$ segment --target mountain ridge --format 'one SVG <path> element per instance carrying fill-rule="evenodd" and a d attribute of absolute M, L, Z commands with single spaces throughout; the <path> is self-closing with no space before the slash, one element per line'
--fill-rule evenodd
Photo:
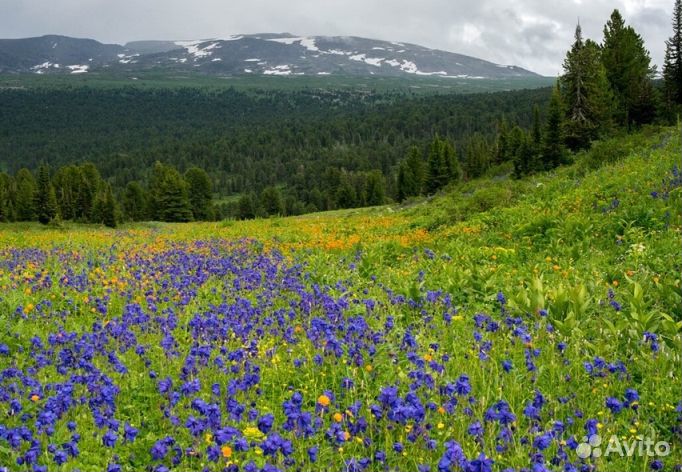
<path fill-rule="evenodd" d="M 351 36 L 298 36 L 288 33 L 258 33 L 208 39 L 184 40 L 151 40 L 133 41 L 123 44 L 104 44 L 92 39 L 54 35 L 17 39 L 0 39 L 0 73 L 77 74 L 106 70 L 133 74 L 140 71 L 163 70 L 182 72 L 195 71 L 202 74 L 224 76 L 274 75 L 279 76 L 311 75 L 315 76 L 336 75 L 392 77 L 426 76 L 467 79 L 486 79 L 542 76 L 517 66 L 498 64 L 462 54 L 434 49 L 406 42 L 388 41 Z"/>

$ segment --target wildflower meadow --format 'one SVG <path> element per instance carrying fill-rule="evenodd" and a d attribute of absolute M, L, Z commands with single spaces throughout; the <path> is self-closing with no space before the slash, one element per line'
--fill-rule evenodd
<path fill-rule="evenodd" d="M 91 226 L 47 227 L 19 224 L 0 226 L 0 470 L 23 471 L 405 471 L 429 472 L 679 470 L 681 465 L 682 396 L 680 246 L 682 184 L 679 128 L 637 137 L 629 157 L 593 171 L 579 163 L 520 181 L 484 182 L 416 204 L 237 222 L 129 225 L 115 230 Z"/>

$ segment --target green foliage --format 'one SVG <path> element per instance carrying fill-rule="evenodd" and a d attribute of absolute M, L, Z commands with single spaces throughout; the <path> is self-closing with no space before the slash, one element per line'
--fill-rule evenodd
<path fill-rule="evenodd" d="M 427 159 L 426 190 L 429 193 L 435 193 L 451 182 L 456 182 L 460 180 L 462 176 L 462 170 L 452 143 L 436 135 L 430 145 Z"/>
<path fill-rule="evenodd" d="M 143 187 L 136 181 L 132 181 L 127 184 L 123 196 L 123 212 L 126 219 L 130 221 L 144 221 L 147 215 L 148 197 Z"/>
<path fill-rule="evenodd" d="M 373 206 L 385 204 L 385 184 L 383 175 L 378 171 L 373 171 L 367 174 L 366 189 L 366 195 L 365 206 Z"/>
<path fill-rule="evenodd" d="M 643 38 L 630 26 L 626 26 L 623 18 L 618 10 L 614 10 L 604 29 L 604 38 L 601 50 L 601 59 L 604 66 L 609 83 L 615 99 L 614 114 L 616 120 L 620 125 L 643 124 L 652 122 L 655 115 L 655 99 L 651 80 L 654 74 L 649 53 L 645 48 Z"/>
<path fill-rule="evenodd" d="M 594 142 L 589 150 L 580 157 L 579 162 L 580 167 L 592 170 L 601 167 L 602 165 L 616 162 L 624 158 L 631 152 L 631 148 L 627 140 L 622 137 L 612 138 L 612 139 Z"/>
<path fill-rule="evenodd" d="M 666 42 L 666 48 L 663 69 L 664 88 L 666 101 L 670 110 L 674 113 L 675 111 L 679 112 L 682 106 L 682 0 L 676 0 L 674 5 L 672 22 L 673 26 L 673 34 Z"/>
<path fill-rule="evenodd" d="M 161 221 L 174 222 L 186 222 L 192 220 L 192 213 L 189 198 L 189 187 L 179 172 L 173 167 L 157 161 L 153 168 L 150 183 L 150 197 L 151 209 L 153 217 Z"/>
<path fill-rule="evenodd" d="M 280 191 L 275 187 L 271 186 L 266 188 L 261 192 L 260 199 L 260 205 L 266 216 L 284 216 L 285 210 Z"/>
<path fill-rule="evenodd" d="M 38 221 L 43 224 L 47 224 L 57 216 L 58 209 L 55 191 L 50 179 L 49 170 L 48 165 L 42 164 L 39 169 L 34 200 L 34 207 L 36 210 Z"/>
<path fill-rule="evenodd" d="M 32 173 L 27 168 L 21 168 L 17 173 L 15 179 L 17 191 L 16 192 L 16 202 L 15 204 L 17 220 L 20 221 L 31 221 L 35 219 L 36 215 L 35 199 L 36 187 L 36 182 Z"/>
<path fill-rule="evenodd" d="M 537 166 L 545 170 L 552 169 L 566 163 L 567 159 L 567 152 L 564 145 L 564 134 L 563 129 L 564 125 L 563 108 L 560 91 L 557 85 L 553 92 L 548 111 L 548 115 L 542 138 L 542 142 L 541 163 Z"/>
<path fill-rule="evenodd" d="M 612 94 L 601 57 L 600 48 L 595 42 L 589 39 L 583 40 L 580 25 L 577 25 L 575 35 L 575 41 L 567 54 L 563 64 L 564 73 L 560 78 L 562 100 L 566 107 L 566 121 L 565 128 L 566 143 L 570 149 L 577 150 L 589 147 L 590 142 L 606 134 L 611 129 L 611 115 L 613 111 Z"/>
<path fill-rule="evenodd" d="M 197 167 L 191 167 L 185 173 L 185 179 L 189 186 L 189 196 L 194 220 L 207 220 L 212 219 L 213 215 L 212 206 L 212 183 L 206 171 Z"/>
<path fill-rule="evenodd" d="M 422 155 L 419 149 L 415 146 L 410 146 L 407 157 L 400 162 L 397 180 L 397 197 L 399 201 L 403 201 L 407 198 L 414 196 L 420 195 L 425 184 L 426 176 L 426 171 Z"/>

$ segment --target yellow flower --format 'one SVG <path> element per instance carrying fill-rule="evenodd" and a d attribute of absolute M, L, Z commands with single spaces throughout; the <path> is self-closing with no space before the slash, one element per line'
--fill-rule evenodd
<path fill-rule="evenodd" d="M 445 427 L 444 423 L 440 422 L 442 423 L 438 423 L 437 426 L 438 429 L 443 429 Z"/>
<path fill-rule="evenodd" d="M 343 419 L 343 417 L 341 413 L 338 412 L 333 415 L 333 420 L 336 422 L 341 422 Z"/>
<path fill-rule="evenodd" d="M 317 400 L 317 403 L 324 407 L 325 407 L 329 406 L 331 402 L 330 398 L 326 395 L 322 394 L 324 395 L 320 395 Z"/>
<path fill-rule="evenodd" d="M 371 364 L 367 364 L 365 367 L 366 372 L 372 372 L 373 368 Z"/>
<path fill-rule="evenodd" d="M 210 433 L 206 433 L 205 436 L 205 441 L 208 445 L 209 444 L 212 442 L 213 435 Z"/>

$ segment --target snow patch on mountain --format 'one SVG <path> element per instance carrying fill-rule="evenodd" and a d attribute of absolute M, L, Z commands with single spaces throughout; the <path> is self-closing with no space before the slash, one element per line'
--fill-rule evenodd
<path fill-rule="evenodd" d="M 292 72 L 289 65 L 277 65 L 270 69 L 264 70 L 263 73 L 265 75 L 290 75 L 293 73 Z"/>
<path fill-rule="evenodd" d="M 68 65 L 67 68 L 71 70 L 71 74 L 78 74 L 87 73 L 89 68 L 89 65 Z"/>
<path fill-rule="evenodd" d="M 305 37 L 286 37 L 282 38 L 272 38 L 267 40 L 288 45 L 292 45 L 294 43 L 298 43 L 305 48 L 310 51 L 316 52 L 321 50 L 316 46 L 315 38 Z"/>
<path fill-rule="evenodd" d="M 213 41 L 196 40 L 192 41 L 176 41 L 175 44 L 182 47 L 186 49 L 187 53 L 192 56 L 196 59 L 205 57 L 209 56 L 213 54 L 213 49 L 220 48 L 222 47 L 219 41 Z M 205 44 L 208 42 L 210 44 Z"/>
<path fill-rule="evenodd" d="M 381 67 L 381 62 L 384 61 L 384 58 L 376 58 L 366 57 L 366 54 L 362 53 L 364 54 L 358 54 L 350 56 L 349 57 L 350 60 L 358 61 L 360 62 L 364 62 L 370 65 L 377 67 Z"/>

